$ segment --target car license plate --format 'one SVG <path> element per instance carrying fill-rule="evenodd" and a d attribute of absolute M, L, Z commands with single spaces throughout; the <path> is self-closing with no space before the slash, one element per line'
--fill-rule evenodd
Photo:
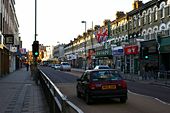
<path fill-rule="evenodd" d="M 116 85 L 106 85 L 102 86 L 103 91 L 104 90 L 109 89 L 116 89 Z"/>

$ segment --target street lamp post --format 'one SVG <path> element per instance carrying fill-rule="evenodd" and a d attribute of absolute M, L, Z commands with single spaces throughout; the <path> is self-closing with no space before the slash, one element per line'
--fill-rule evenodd
<path fill-rule="evenodd" d="M 85 39 L 84 37 L 85 43 L 84 41 L 85 46 L 84 44 L 85 57 L 85 71 L 86 69 L 87 64 L 86 57 L 87 59 L 86 50 L 86 21 L 83 21 L 81 22 L 85 24 L 85 37 L 84 35 Z"/>

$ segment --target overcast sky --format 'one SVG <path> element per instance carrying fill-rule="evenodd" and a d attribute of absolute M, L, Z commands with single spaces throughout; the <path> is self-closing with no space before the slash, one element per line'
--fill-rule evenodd
<path fill-rule="evenodd" d="M 37 35 L 38 33 L 37 39 L 41 44 L 46 45 L 57 45 L 57 42 L 64 43 L 68 43 L 79 35 L 79 34 L 82 35 L 85 30 L 85 25 L 80 21 L 84 21 L 83 20 L 87 22 L 87 29 L 90 29 L 92 25 L 92 21 L 93 21 L 93 25 L 103 25 L 103 21 L 106 19 L 114 20 L 116 11 L 122 11 L 127 12 L 131 10 L 132 10 L 132 2 L 135 0 L 37 0 Z M 16 4 L 15 4 L 17 19 L 18 17 L 20 37 L 23 42 L 23 48 L 27 48 L 29 50 L 33 49 L 32 48 L 32 44 L 35 38 L 35 0 L 15 0 Z M 144 4 L 150 0 L 143 0 Z"/>

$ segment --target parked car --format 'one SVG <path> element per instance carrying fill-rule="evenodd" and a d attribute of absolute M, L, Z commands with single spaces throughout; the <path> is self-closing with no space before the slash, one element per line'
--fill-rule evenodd
<path fill-rule="evenodd" d="M 60 70 L 60 66 L 61 68 L 60 64 L 55 64 L 54 69 L 59 70 Z"/>
<path fill-rule="evenodd" d="M 60 71 L 71 71 L 71 65 L 67 62 L 61 62 Z"/>
<path fill-rule="evenodd" d="M 55 68 L 55 64 L 51 64 L 51 68 Z"/>
<path fill-rule="evenodd" d="M 96 65 L 94 69 L 109 69 L 111 68 L 107 65 L 97 65 L 97 67 Z"/>
<path fill-rule="evenodd" d="M 126 103 L 127 99 L 127 86 L 126 82 L 122 77 L 118 71 L 114 69 L 100 69 L 96 70 L 87 70 L 83 73 L 81 77 L 77 79 L 77 84 L 76 88 L 77 96 L 78 98 L 83 97 L 84 97 L 87 104 L 91 104 L 95 99 L 106 98 L 119 98 L 121 103 Z"/>

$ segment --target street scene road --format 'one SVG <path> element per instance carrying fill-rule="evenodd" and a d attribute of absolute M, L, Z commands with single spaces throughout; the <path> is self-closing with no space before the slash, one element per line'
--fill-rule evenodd
<path fill-rule="evenodd" d="M 92 0 L 27 0 L 0 0 L 0 113 L 91 113 L 170 113 L 170 0 Z"/>
<path fill-rule="evenodd" d="M 41 67 L 41 68 L 49 77 L 56 85 L 64 95 L 66 95 L 69 100 L 71 101 L 86 113 L 94 113 L 94 112 L 98 113 L 102 113 L 106 112 L 109 113 L 113 113 L 113 111 L 117 113 L 159 113 L 163 111 L 165 112 L 163 113 L 169 113 L 170 109 L 169 99 L 170 89 L 166 87 L 148 84 L 144 83 L 140 83 L 129 81 L 127 82 L 129 91 L 128 94 L 128 100 L 126 104 L 122 104 L 117 100 L 116 99 L 112 100 L 99 100 L 95 101 L 92 105 L 86 105 L 86 104 L 83 99 L 80 99 L 76 97 L 76 79 L 82 74 L 79 72 L 73 72 L 75 71 L 69 72 L 63 72 L 55 70 L 49 67 Z"/>

